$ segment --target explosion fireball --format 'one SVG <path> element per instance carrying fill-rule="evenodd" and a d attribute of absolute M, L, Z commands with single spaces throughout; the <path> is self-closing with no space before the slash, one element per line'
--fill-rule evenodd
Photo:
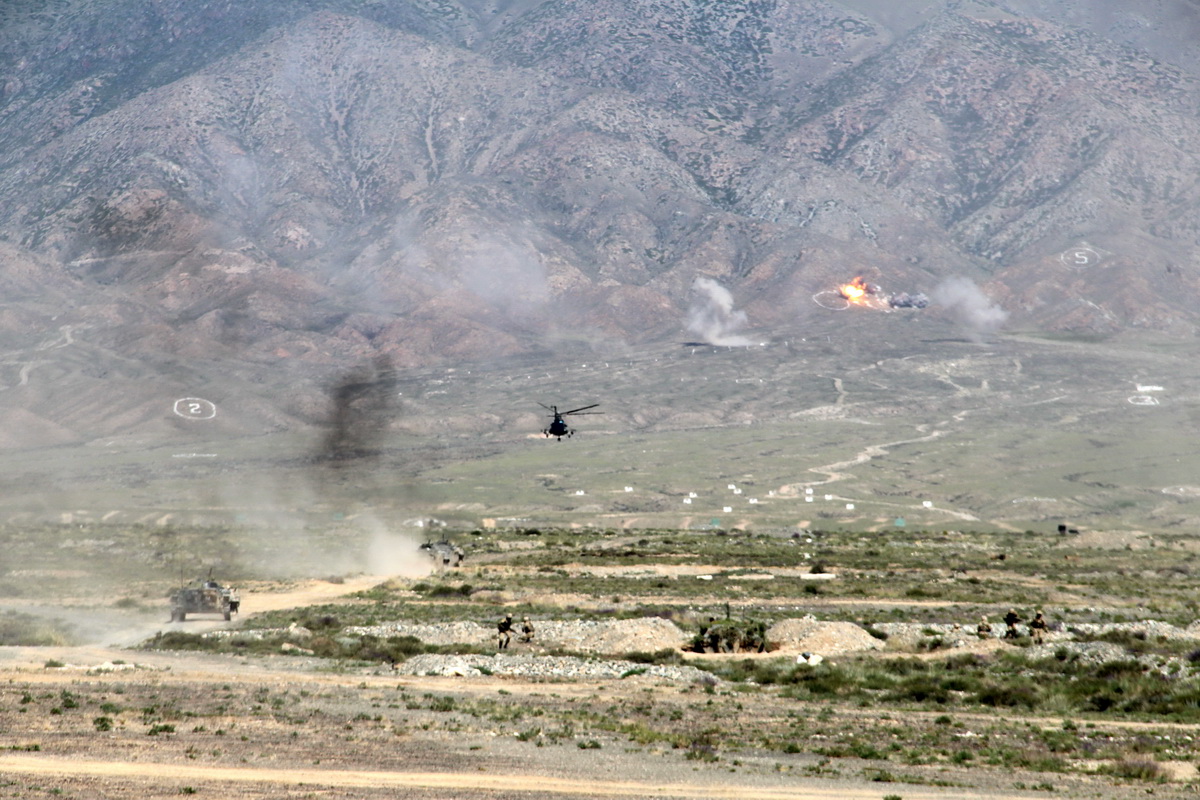
<path fill-rule="evenodd" d="M 921 292 L 912 294 L 904 292 L 889 295 L 884 294 L 880 286 L 866 281 L 861 276 L 857 276 L 850 281 L 837 287 L 836 291 L 819 292 L 813 299 L 819 304 L 837 310 L 855 306 L 883 310 L 889 310 L 897 308 L 925 308 L 929 303 L 929 298 Z M 831 305 L 830 300 L 846 304 L 837 306 Z"/>
<path fill-rule="evenodd" d="M 860 276 L 856 276 L 849 283 L 839 286 L 838 291 L 843 298 L 852 303 L 864 303 L 871 297 L 878 293 L 879 287 L 873 285 L 868 283 Z"/>

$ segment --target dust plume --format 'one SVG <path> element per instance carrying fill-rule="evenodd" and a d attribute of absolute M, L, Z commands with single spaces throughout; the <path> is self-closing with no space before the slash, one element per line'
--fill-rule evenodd
<path fill-rule="evenodd" d="M 946 279 L 937 286 L 931 294 L 933 302 L 946 308 L 972 341 L 980 341 L 986 336 L 994 333 L 1000 329 L 1008 318 L 1008 312 L 996 304 L 969 278 L 959 276 Z"/>
<path fill-rule="evenodd" d="M 730 292 L 714 280 L 706 277 L 697 277 L 692 285 L 693 301 L 687 313 L 686 328 L 706 343 L 719 346 L 738 347 L 750 346 L 754 342 L 735 332 L 747 324 L 746 312 L 734 309 L 733 297 Z"/>

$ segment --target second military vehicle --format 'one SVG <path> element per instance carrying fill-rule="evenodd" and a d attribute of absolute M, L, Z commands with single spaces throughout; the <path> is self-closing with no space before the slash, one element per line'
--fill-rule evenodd
<path fill-rule="evenodd" d="M 171 622 L 184 621 L 188 614 L 221 614 L 225 620 L 230 621 L 232 614 L 239 612 L 240 598 L 236 590 L 222 586 L 210 578 L 176 589 L 171 595 Z"/>

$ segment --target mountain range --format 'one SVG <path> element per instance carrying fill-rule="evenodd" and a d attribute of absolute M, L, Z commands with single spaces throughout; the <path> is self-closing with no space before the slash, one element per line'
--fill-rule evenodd
<path fill-rule="evenodd" d="M 182 396 L 239 397 L 238 433 L 328 421 L 330 389 L 398 369 L 711 337 L 711 331 L 687 325 L 697 307 L 720 301 L 704 285 L 727 291 L 725 325 L 771 335 L 829 311 L 812 299 L 858 275 L 890 292 L 930 293 L 930 315 L 956 312 L 945 286 L 970 287 L 1017 330 L 1103 339 L 1137 328 L 1193 341 L 1198 327 L 1200 4 L 1187 0 L 1129 3 L 1062 0 L 817 0 L 256 0 L 13 0 L 0 8 L 0 399 L 4 447 L 65 444 L 189 423 L 163 409 Z"/>

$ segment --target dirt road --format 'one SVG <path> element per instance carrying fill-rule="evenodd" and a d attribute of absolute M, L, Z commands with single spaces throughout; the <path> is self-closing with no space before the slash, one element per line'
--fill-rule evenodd
<path fill-rule="evenodd" d="M 144 788 L 191 787 L 203 786 L 210 790 L 229 787 L 224 796 L 235 796 L 244 784 L 262 784 L 281 790 L 304 788 L 309 790 L 368 789 L 388 793 L 412 789 L 459 790 L 491 797 L 504 796 L 671 798 L 690 800 L 878 800 L 881 794 L 877 786 L 822 785 L 818 782 L 798 780 L 790 785 L 775 787 L 748 786 L 744 783 L 677 783 L 610 780 L 580 780 L 533 775 L 480 773 L 389 772 L 346 770 L 234 768 L 63 759 L 25 755 L 0 755 L 0 775 L 82 778 L 125 781 Z M 952 795 L 943 790 L 904 788 L 905 800 L 946 800 Z"/>

